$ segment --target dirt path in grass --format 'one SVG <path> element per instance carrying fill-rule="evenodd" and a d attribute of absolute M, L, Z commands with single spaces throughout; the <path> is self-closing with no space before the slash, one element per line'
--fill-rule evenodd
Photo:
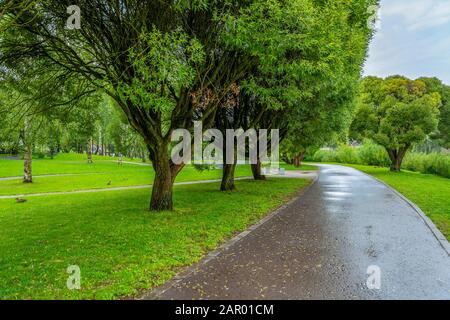
<path fill-rule="evenodd" d="M 143 299 L 351 299 L 450 299 L 450 256 L 431 228 L 413 207 L 387 186 L 355 169 L 332 165 L 320 165 L 321 172 L 317 181 L 303 194 L 256 228 L 241 235 L 211 254 L 200 263 L 191 267 L 164 285 L 144 295 Z"/>
<path fill-rule="evenodd" d="M 21 194 L 0 196 L 0 200 L 3 199 L 27 198 L 32 197 L 38 197 L 56 195 L 65 195 L 87 193 L 94 193 L 114 191 L 127 190 L 142 189 L 151 188 L 153 185 L 139 185 L 137 186 L 132 186 L 116 187 L 108 188 L 88 189 L 71 191 L 61 192 L 50 192 L 27 194 Z M 317 174 L 314 172 L 286 172 L 285 176 L 278 176 L 276 177 L 290 178 L 313 179 Z M 221 182 L 220 178 L 215 180 L 203 180 L 184 182 L 178 182 L 174 185 L 184 185 L 201 184 Z M 253 179 L 250 177 L 242 177 L 238 178 L 235 178 L 235 180 L 246 180 Z"/>

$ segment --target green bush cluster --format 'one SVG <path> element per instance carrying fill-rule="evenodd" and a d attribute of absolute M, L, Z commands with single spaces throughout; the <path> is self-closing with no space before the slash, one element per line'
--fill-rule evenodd
<path fill-rule="evenodd" d="M 318 150 L 315 154 L 307 159 L 315 162 L 333 162 L 351 164 L 356 164 L 386 167 L 390 166 L 390 160 L 384 148 L 370 141 L 365 141 L 363 145 L 357 148 L 346 145 L 342 145 L 334 150 Z M 403 161 L 402 169 L 429 174 L 436 174 L 450 179 L 450 154 L 438 153 L 432 153 L 428 154 L 422 153 L 412 153 L 408 153 Z"/>
<path fill-rule="evenodd" d="M 315 153 L 310 157 L 306 158 L 307 161 L 322 162 L 332 162 L 352 164 L 359 164 L 361 163 L 357 153 L 356 149 L 346 146 L 339 146 L 339 148 L 332 150 L 320 150 Z"/>
<path fill-rule="evenodd" d="M 450 154 L 436 153 L 427 154 L 423 153 L 408 153 L 404 160 L 402 167 L 407 170 L 430 174 L 436 174 L 450 179 Z"/>

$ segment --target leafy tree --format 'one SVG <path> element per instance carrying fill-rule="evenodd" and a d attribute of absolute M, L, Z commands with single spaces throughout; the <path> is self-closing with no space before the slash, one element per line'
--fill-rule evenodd
<path fill-rule="evenodd" d="M 418 79 L 426 84 L 427 89 L 427 93 L 431 93 L 436 92 L 440 94 L 442 102 L 440 109 L 439 121 L 438 128 L 438 132 L 432 136 L 433 140 L 436 140 L 442 147 L 446 148 L 450 148 L 450 86 L 444 84 L 440 79 L 434 78 L 422 77 Z"/>
<path fill-rule="evenodd" d="M 403 158 L 412 145 L 422 141 L 437 128 L 439 111 L 441 100 L 439 93 L 427 93 L 427 88 L 424 82 L 419 80 L 413 81 L 401 76 L 394 76 L 384 79 L 369 77 L 365 78 L 361 83 L 360 95 L 358 101 L 358 108 L 351 127 L 351 136 L 357 139 L 364 137 L 370 138 L 385 148 L 391 161 L 391 171 L 400 171 Z"/>
<path fill-rule="evenodd" d="M 156 0 L 140 1 L 79 0 L 77 4 L 82 10 L 82 24 L 79 30 L 66 29 L 65 24 L 68 17 L 67 8 L 73 2 L 62 0 L 9 0 L 1 2 L 0 9 L 4 13 L 3 26 L 12 35 L 1 43 L 0 63 L 12 62 L 17 63 L 26 57 L 42 58 L 48 66 L 59 66 L 58 74 L 79 77 L 111 96 L 126 115 L 130 124 L 144 139 L 156 173 L 150 206 L 151 210 L 169 210 L 173 208 L 172 197 L 173 182 L 183 166 L 176 165 L 168 158 L 172 131 L 179 128 L 193 129 L 193 120 L 203 120 L 205 130 L 213 117 L 217 103 L 232 83 L 238 80 L 252 64 L 246 55 L 224 45 L 222 36 L 227 30 L 222 18 L 238 13 L 240 6 L 248 2 L 235 0 L 163 1 Z"/>
<path fill-rule="evenodd" d="M 280 128 L 284 131 L 280 138 L 288 136 L 294 144 L 308 144 L 312 141 L 294 141 L 295 130 L 302 130 L 300 122 L 311 116 L 317 118 L 318 113 L 350 114 L 341 108 L 349 107 L 355 95 L 355 88 L 360 75 L 362 63 L 366 53 L 371 31 L 367 25 L 367 8 L 377 1 L 316 1 L 300 0 L 286 1 L 268 1 L 253 2 L 233 23 L 239 31 L 232 35 L 237 47 L 243 47 L 258 59 L 258 65 L 240 84 L 241 92 L 250 98 L 239 99 L 239 107 L 245 112 L 238 112 L 234 107 L 224 115 L 232 129 L 252 122 L 250 127 L 263 128 Z M 261 177 L 260 163 L 252 168 L 256 179 Z M 233 169 L 224 171 L 224 178 L 232 182 Z M 301 133 L 296 135 L 301 139 L 306 139 Z M 335 120 L 332 125 L 338 124 L 340 120 Z M 236 118 L 236 114 L 245 118 Z M 334 127 L 328 123 L 329 128 Z M 234 113 L 234 118 L 229 116 Z"/>

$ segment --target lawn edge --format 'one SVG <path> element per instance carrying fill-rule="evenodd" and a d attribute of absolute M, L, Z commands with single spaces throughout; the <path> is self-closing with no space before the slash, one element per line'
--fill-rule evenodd
<path fill-rule="evenodd" d="M 293 203 L 304 194 L 317 182 L 319 175 L 317 175 L 312 179 L 310 180 L 309 184 L 305 186 L 294 195 L 292 197 L 289 201 L 283 204 L 260 220 L 245 230 L 224 243 L 217 248 L 210 252 L 202 259 L 198 262 L 191 265 L 185 268 L 163 284 L 152 289 L 146 290 L 146 292 L 134 299 L 137 300 L 158 300 L 160 296 L 180 282 L 195 273 L 197 269 L 211 261 L 211 260 L 216 258 L 226 251 L 234 245 L 245 238 L 260 227 L 278 215 L 282 211 Z"/>
<path fill-rule="evenodd" d="M 413 202 L 397 190 L 385 182 L 376 177 L 369 174 L 365 172 L 350 166 L 346 166 L 357 170 L 365 175 L 374 179 L 388 188 L 392 191 L 412 208 L 418 215 L 423 221 L 433 234 L 447 254 L 450 256 L 450 243 L 440 230 L 439 230 L 431 219 Z"/>

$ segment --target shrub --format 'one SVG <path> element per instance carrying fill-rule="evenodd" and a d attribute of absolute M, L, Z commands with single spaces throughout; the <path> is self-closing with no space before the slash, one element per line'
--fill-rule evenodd
<path fill-rule="evenodd" d="M 362 164 L 370 165 L 375 166 L 386 167 L 390 165 L 390 160 L 386 151 L 385 148 L 372 142 L 371 140 L 367 140 L 358 150 L 358 155 Z"/>
<path fill-rule="evenodd" d="M 358 156 L 356 148 L 344 145 L 340 145 L 337 150 L 319 150 L 312 156 L 311 160 L 318 162 L 336 162 L 340 163 L 357 164 L 361 162 Z"/>
<path fill-rule="evenodd" d="M 433 153 L 429 154 L 419 153 L 408 153 L 403 162 L 402 168 L 413 171 L 429 174 L 436 174 L 445 177 L 450 178 L 450 155 L 441 153 Z"/>
<path fill-rule="evenodd" d="M 361 162 L 359 157 L 357 148 L 348 146 L 346 145 L 340 145 L 337 151 L 337 157 L 338 161 L 336 161 L 342 163 L 355 164 L 360 164 Z"/>
<path fill-rule="evenodd" d="M 311 158 L 311 160 L 317 162 L 338 162 L 336 150 L 318 150 Z"/>

